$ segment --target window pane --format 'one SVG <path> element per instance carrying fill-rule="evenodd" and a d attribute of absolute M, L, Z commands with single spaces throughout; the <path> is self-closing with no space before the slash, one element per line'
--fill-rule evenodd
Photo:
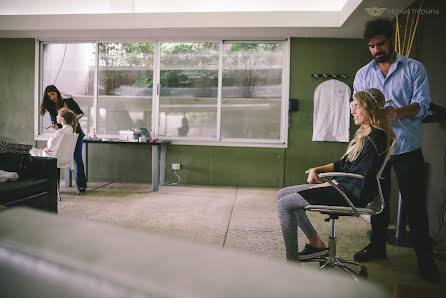
<path fill-rule="evenodd" d="M 221 138 L 270 139 L 280 139 L 280 127 L 282 87 L 282 75 L 283 47 L 282 43 L 230 43 L 223 46 L 223 61 L 221 134 Z"/>
<path fill-rule="evenodd" d="M 98 113 L 99 117 L 98 130 L 99 134 L 118 134 L 119 130 L 123 130 L 135 128 L 151 128 L 152 110 L 152 98 L 154 54 L 154 43 L 99 43 L 99 52 L 98 91 L 99 94 L 98 103 Z"/>
<path fill-rule="evenodd" d="M 217 101 L 219 53 L 219 43 L 172 43 L 161 43 L 160 50 L 160 77 L 159 136 L 166 136 L 216 138 Z"/>
<path fill-rule="evenodd" d="M 95 59 L 95 43 L 61 44 L 51 44 L 43 44 L 42 63 L 42 91 L 49 85 L 55 85 L 59 90 L 64 98 L 73 97 L 84 113 L 84 117 L 79 120 L 82 129 L 87 133 L 93 125 L 93 102 Z M 48 112 L 43 117 L 39 117 L 39 133 L 54 133 L 54 129 L 46 128 L 51 126 L 51 120 Z M 39 94 L 40 102 L 43 100 L 43 94 Z"/>

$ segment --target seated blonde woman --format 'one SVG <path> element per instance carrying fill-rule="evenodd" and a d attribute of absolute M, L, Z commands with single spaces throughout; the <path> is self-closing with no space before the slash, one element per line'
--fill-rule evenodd
<path fill-rule="evenodd" d="M 307 180 L 308 184 L 292 186 L 281 189 L 278 194 L 278 213 L 284 239 L 287 260 L 305 260 L 315 257 L 327 256 L 329 252 L 325 244 L 318 235 L 305 213 L 305 207 L 311 204 L 318 205 L 329 205 L 348 206 L 341 195 L 328 183 L 320 183 L 318 174 L 333 171 L 359 174 L 364 176 L 364 180 L 346 177 L 337 177 L 333 182 L 348 195 L 355 206 L 364 207 L 373 199 L 378 192 L 378 188 L 375 178 L 395 137 L 390 121 L 384 110 L 385 98 L 380 90 L 372 88 L 355 94 L 350 108 L 356 125 L 360 125 L 354 137 L 350 143 L 344 156 L 339 160 L 329 164 L 311 169 Z M 300 253 L 298 247 L 297 230 L 299 226 L 310 241 Z"/>
<path fill-rule="evenodd" d="M 61 141 L 64 134 L 72 134 L 76 131 L 77 122 L 76 115 L 70 110 L 66 108 L 63 108 L 59 110 L 56 118 L 58 123 L 62 125 L 62 128 L 58 129 L 55 133 L 47 142 L 47 147 L 43 149 L 33 148 L 29 151 L 32 156 L 36 156 L 55 157 L 59 146 Z"/>

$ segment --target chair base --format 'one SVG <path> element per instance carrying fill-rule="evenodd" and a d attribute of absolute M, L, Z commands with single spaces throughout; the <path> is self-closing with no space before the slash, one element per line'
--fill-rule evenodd
<path fill-rule="evenodd" d="M 76 190 L 77 195 L 80 195 L 80 191 L 75 178 L 74 177 L 76 177 L 73 169 L 70 169 L 71 173 L 74 179 L 73 179 L 75 184 Z M 58 200 L 61 201 L 60 188 L 60 181 L 57 181 L 57 192 Z"/>
<path fill-rule="evenodd" d="M 351 275 L 355 281 L 359 281 L 359 278 L 367 279 L 368 275 L 367 267 L 360 263 L 353 260 L 349 260 L 340 258 L 336 256 L 336 237 L 332 236 L 335 234 L 335 226 L 336 218 L 330 218 L 332 222 L 332 230 L 331 234 L 329 238 L 329 255 L 326 257 L 315 257 L 304 261 L 307 262 L 320 262 L 320 270 L 327 268 L 334 267 L 338 267 L 342 269 Z M 360 268 L 359 272 L 356 272 L 350 268 L 345 265 L 348 264 L 359 266 Z"/>
<path fill-rule="evenodd" d="M 368 275 L 367 267 L 362 264 L 352 260 L 348 260 L 340 258 L 335 256 L 335 257 L 328 256 L 324 258 L 314 258 L 304 261 L 307 262 L 320 262 L 320 271 L 327 268 L 338 267 L 350 274 L 355 281 L 359 281 L 359 278 L 367 279 Z M 359 272 L 356 272 L 346 265 L 347 264 L 356 265 L 360 267 Z"/>

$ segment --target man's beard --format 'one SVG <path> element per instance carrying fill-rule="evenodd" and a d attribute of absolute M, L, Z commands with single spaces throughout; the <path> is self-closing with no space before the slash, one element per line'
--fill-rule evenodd
<path fill-rule="evenodd" d="M 377 63 L 384 63 L 390 60 L 394 51 L 393 52 L 393 48 L 391 48 L 389 52 L 389 54 L 387 54 L 384 52 L 383 51 L 376 54 L 375 54 L 374 58 Z M 379 55 L 383 55 L 379 57 L 375 57 Z"/>

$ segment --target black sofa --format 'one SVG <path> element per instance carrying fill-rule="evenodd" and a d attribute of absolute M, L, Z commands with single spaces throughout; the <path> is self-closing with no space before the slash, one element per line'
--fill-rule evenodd
<path fill-rule="evenodd" d="M 18 180 L 14 181 L 0 182 L 0 205 L 3 207 L 26 206 L 56 213 L 58 212 L 57 199 L 57 162 L 56 158 L 42 157 L 31 157 L 25 174 L 21 175 Z M 2 166 L 0 163 L 0 169 L 7 170 L 6 165 Z"/>

